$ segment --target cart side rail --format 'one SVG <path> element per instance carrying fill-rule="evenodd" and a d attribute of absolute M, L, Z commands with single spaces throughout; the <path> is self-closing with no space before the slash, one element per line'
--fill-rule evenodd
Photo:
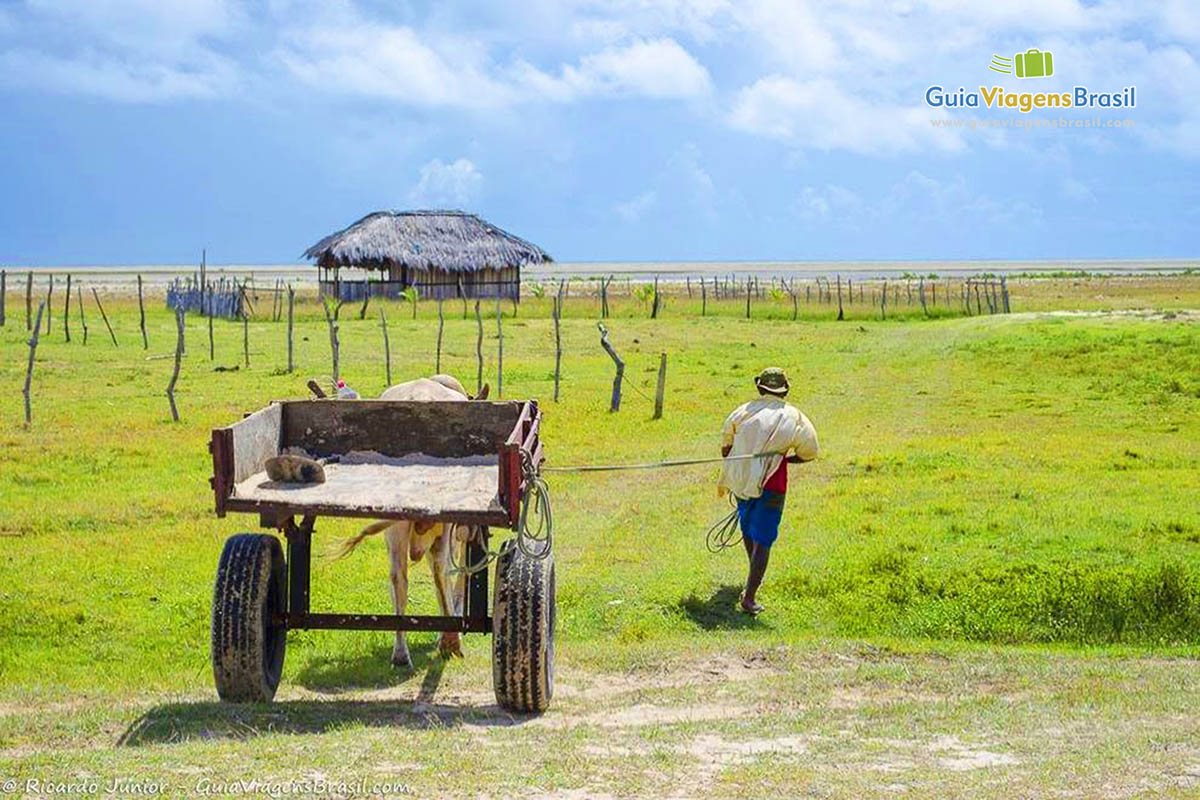
<path fill-rule="evenodd" d="M 526 459 L 537 468 L 543 459 L 539 433 L 541 413 L 536 401 L 529 401 L 524 403 L 512 432 L 501 448 L 500 463 L 500 477 L 502 502 L 508 514 L 510 526 L 515 528 L 519 523 L 521 499 L 526 488 L 524 465 Z"/>
<path fill-rule="evenodd" d="M 265 408 L 251 414 L 232 426 L 213 430 L 209 448 L 213 458 L 213 476 L 210 483 L 214 491 L 216 512 L 219 517 L 224 517 L 236 484 L 263 469 L 266 461 L 280 452 L 282 439 L 282 403 L 273 403 Z"/>

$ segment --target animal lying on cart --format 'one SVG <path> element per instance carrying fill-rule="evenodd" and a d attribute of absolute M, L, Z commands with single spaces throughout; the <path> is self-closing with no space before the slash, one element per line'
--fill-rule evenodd
<path fill-rule="evenodd" d="M 550 542 L 520 528 L 544 488 L 537 473 L 543 460 L 538 403 L 460 399 L 408 400 L 307 400 L 275 402 L 229 427 L 214 429 L 210 445 L 217 516 L 238 512 L 258 514 L 260 526 L 283 534 L 287 554 L 276 535 L 243 533 L 227 539 L 217 570 L 212 617 L 212 655 L 215 684 L 223 701 L 268 702 L 274 697 L 282 672 L 288 629 L 388 630 L 398 632 L 393 661 L 406 661 L 403 631 L 439 631 L 442 653 L 453 652 L 462 633 L 492 633 L 493 684 L 498 704 L 516 712 L 544 712 L 552 698 L 554 678 L 555 572 Z M 434 616 L 405 615 L 401 587 L 392 575 L 395 614 L 344 614 L 310 610 L 312 534 L 319 516 L 377 519 L 363 534 L 388 529 L 389 551 L 403 543 L 440 549 L 430 559 L 442 613 Z M 319 483 L 274 482 L 265 474 L 268 460 L 284 454 L 299 454 L 322 463 L 325 479 Z M 494 528 L 510 528 L 518 534 L 505 540 L 496 556 L 492 608 L 488 603 L 489 538 Z M 466 550 L 455 586 L 448 586 L 447 554 L 460 541 Z"/>

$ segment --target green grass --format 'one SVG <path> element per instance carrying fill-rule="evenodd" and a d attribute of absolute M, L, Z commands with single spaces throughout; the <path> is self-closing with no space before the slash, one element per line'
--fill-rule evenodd
<path fill-rule="evenodd" d="M 994 645 L 1048 645 L 1066 677 L 1061 687 L 1039 685 L 1031 713 L 1075 715 L 1088 692 L 1088 664 L 1099 664 L 1103 692 L 1118 692 L 1141 657 L 1195 653 L 1200 642 L 1200 486 L 1200 328 L 1184 320 L 1021 315 L 927 320 L 908 308 L 900 319 L 831 321 L 827 309 L 792 323 L 790 301 L 766 301 L 750 322 L 732 300 L 706 318 L 685 314 L 681 297 L 652 322 L 634 300 L 621 300 L 608 327 L 627 365 L 628 387 L 620 414 L 606 411 L 613 368 L 601 349 L 588 299 L 567 308 L 561 403 L 552 403 L 553 330 L 542 299 L 505 318 L 504 397 L 542 400 L 549 463 L 563 465 L 712 455 L 724 415 L 750 396 L 751 376 L 765 365 L 784 365 L 792 378 L 792 399 L 818 427 L 823 457 L 793 470 L 783 529 L 761 598 L 770 611 L 755 621 L 733 613 L 745 556 L 705 553 L 702 533 L 727 507 L 715 497 L 715 465 L 652 472 L 552 475 L 559 571 L 559 629 L 563 681 L 641 664 L 682 647 L 702 661 L 715 652 L 788 644 L 803 654 L 762 692 L 795 691 L 810 660 L 846 637 L 914 649 L 934 673 L 945 646 L 961 682 L 994 655 L 1036 683 L 1040 656 L 1012 654 Z M 208 433 L 275 398 L 303 396 L 305 379 L 329 374 L 328 333 L 312 301 L 302 304 L 294 375 L 285 374 L 284 324 L 251 322 L 251 367 L 241 366 L 241 324 L 216 322 L 216 361 L 209 360 L 203 319 L 188 318 L 188 352 L 177 392 L 182 422 L 172 423 L 163 392 L 170 374 L 175 322 L 156 299 L 149 314 L 150 351 L 141 350 L 135 303 L 106 299 L 121 347 L 114 349 L 89 301 L 89 344 L 63 342 L 60 304 L 37 353 L 32 428 L 20 425 L 26 353 L 23 317 L 10 294 L 8 324 L 0 334 L 0 617 L 0 704 L 17 710 L 0 716 L 0 765 L 59 767 L 97 745 L 92 771 L 109 776 L 148 758 L 149 769 L 198 760 L 289 768 L 304 761 L 277 738 L 302 735 L 319 763 L 337 764 L 339 748 L 361 746 L 377 761 L 385 740 L 380 732 L 412 711 L 313 706 L 329 693 L 415 689 L 421 674 L 400 674 L 387 665 L 388 637 L 380 633 L 293 632 L 283 681 L 308 704 L 244 718 L 198 700 L 212 697 L 207 653 L 210 588 L 223 539 L 258 523 L 251 517 L 213 517 Z M 383 543 L 371 539 L 349 559 L 314 566 L 314 610 L 389 611 Z M 385 387 L 379 320 L 342 310 L 342 374 L 351 386 L 370 396 Z M 424 302 L 415 321 L 404 306 L 388 306 L 395 382 L 433 372 L 434 307 Z M 968 730 L 974 713 L 1017 731 L 1025 718 L 996 709 L 978 686 L 915 725 L 923 731 Z M 475 322 L 448 303 L 443 368 L 474 385 Z M 641 779 L 609 784 L 616 794 L 667 791 L 647 775 L 668 774 L 680 754 L 650 737 L 631 758 Z M 531 771 L 538 786 L 579 787 L 578 770 L 618 776 L 616 764 L 546 752 Z M 487 639 L 468 636 L 467 663 L 446 666 L 445 686 L 487 691 Z M 723 766 L 715 786 L 778 785 L 768 763 L 752 758 Z M 902 728 L 912 708 L 871 701 L 855 724 Z M 665 419 L 650 420 L 658 353 L 670 354 Z M 452 765 L 458 752 L 418 726 L 409 731 L 435 765 Z M 591 737 L 536 728 L 518 733 L 502 752 L 535 752 L 552 735 Z M 1167 669 L 1154 674 L 1162 697 L 1187 702 L 1191 678 Z M 1155 292 L 1175 298 L 1160 307 L 1196 308 L 1198 281 L 1189 279 Z M 784 727 L 840 735 L 812 710 L 775 720 Z M 901 661 L 877 680 L 919 696 L 923 690 Z M 320 520 L 318 550 L 358 529 L 353 521 Z M 485 377 L 496 390 L 494 309 L 485 322 Z M 426 614 L 435 608 L 427 577 L 416 572 L 411 610 Z M 418 667 L 433 675 L 430 636 L 411 636 Z M 112 746 L 138 724 L 153 755 Z M 871 788 L 862 782 L 834 783 L 816 766 L 804 785 Z M 1134 705 L 1112 694 L 1094 702 L 1118 718 Z M 239 723 L 256 732 L 259 749 L 222 730 Z M 497 750 L 484 748 L 467 761 L 498 771 Z M 437 787 L 435 771 L 421 767 L 411 784 Z M 968 785 L 929 778 L 929 795 Z M 1120 742 L 1107 740 L 1096 758 L 1117 758 Z M 76 756 L 51 756 L 46 749 L 61 739 Z M 720 735 L 736 738 L 752 731 L 729 722 Z M 439 726 L 462 726 L 455 710 Z M 604 708 L 579 700 L 580 714 Z"/>

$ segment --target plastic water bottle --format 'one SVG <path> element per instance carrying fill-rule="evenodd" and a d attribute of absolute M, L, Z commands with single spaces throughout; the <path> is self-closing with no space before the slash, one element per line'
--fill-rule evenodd
<path fill-rule="evenodd" d="M 339 379 L 337 382 L 337 388 L 336 395 L 338 399 L 359 399 L 359 394 L 354 390 L 347 386 L 344 380 Z"/>

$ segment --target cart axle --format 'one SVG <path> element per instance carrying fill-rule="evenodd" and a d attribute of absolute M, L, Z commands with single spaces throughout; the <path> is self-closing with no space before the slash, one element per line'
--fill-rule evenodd
<path fill-rule="evenodd" d="M 492 629 L 492 617 L 461 617 L 430 615 L 296 613 L 286 613 L 278 616 L 278 623 L 290 629 L 324 629 L 451 632 L 470 633 L 490 633 Z"/>

